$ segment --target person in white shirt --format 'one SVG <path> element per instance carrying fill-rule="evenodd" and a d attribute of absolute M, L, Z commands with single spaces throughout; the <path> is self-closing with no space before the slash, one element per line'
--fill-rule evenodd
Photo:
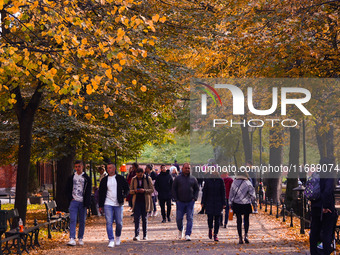
<path fill-rule="evenodd" d="M 129 186 L 126 180 L 123 176 L 116 174 L 116 166 L 112 163 L 108 163 L 107 168 L 108 176 L 106 176 L 101 180 L 99 190 L 99 209 L 101 214 L 105 213 L 106 223 L 106 228 L 109 241 L 108 247 L 112 248 L 116 245 L 120 245 L 120 238 L 122 230 L 123 222 L 123 209 L 124 199 L 129 192 Z M 113 224 L 114 220 L 116 224 L 116 240 L 114 239 L 113 230 Z"/>
<path fill-rule="evenodd" d="M 78 237 L 79 245 L 84 245 L 83 239 L 85 228 L 86 212 L 86 208 L 90 208 L 91 198 L 91 180 L 87 174 L 83 170 L 84 166 L 82 161 L 77 160 L 74 165 L 76 171 L 73 175 L 68 178 L 67 182 L 66 191 L 66 195 L 70 203 L 69 209 L 70 215 L 70 240 L 67 244 L 71 246 L 76 246 L 75 235 L 76 237 L 76 232 L 77 216 L 78 218 L 79 226 Z"/>

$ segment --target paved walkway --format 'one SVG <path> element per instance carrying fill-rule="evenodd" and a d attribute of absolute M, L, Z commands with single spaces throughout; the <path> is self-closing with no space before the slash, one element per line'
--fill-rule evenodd
<path fill-rule="evenodd" d="M 249 235 L 250 244 L 239 245 L 236 227 L 236 219 L 230 222 L 227 229 L 221 228 L 219 235 L 220 242 L 216 243 L 209 239 L 207 235 L 208 231 L 206 215 L 198 215 L 199 205 L 197 202 L 195 208 L 193 235 L 191 242 L 176 239 L 178 232 L 176 227 L 175 218 L 175 206 L 173 206 L 172 213 L 172 222 L 168 223 L 162 224 L 160 215 L 149 218 L 148 229 L 148 236 L 149 240 L 136 242 L 132 240 L 134 233 L 133 217 L 131 217 L 127 207 L 124 207 L 124 214 L 122 238 L 122 244 L 112 249 L 107 247 L 108 242 L 106 233 L 104 217 L 93 216 L 88 219 L 84 238 L 85 246 L 68 247 L 66 244 L 69 235 L 65 234 L 65 240 L 55 240 L 46 246 L 49 246 L 48 250 L 37 250 L 31 254 L 105 254 L 109 253 L 124 254 L 224 254 L 307 254 L 307 235 L 300 235 L 297 229 L 291 229 L 288 224 L 283 224 L 273 216 L 262 213 L 251 215 Z"/>

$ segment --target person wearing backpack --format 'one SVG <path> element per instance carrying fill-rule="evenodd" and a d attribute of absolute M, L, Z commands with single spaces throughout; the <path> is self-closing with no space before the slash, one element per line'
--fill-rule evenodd
<path fill-rule="evenodd" d="M 331 244 L 334 237 L 334 227 L 336 223 L 337 216 L 337 212 L 335 208 L 334 187 L 335 189 L 335 179 L 331 178 L 331 174 L 328 170 L 325 174 L 325 172 L 321 171 L 319 180 L 320 188 L 320 192 L 318 197 L 311 200 L 311 211 L 312 217 L 311 221 L 310 242 L 310 249 L 311 255 L 323 254 L 331 254 L 333 251 Z M 323 171 L 325 169 L 329 170 L 330 164 L 333 164 L 333 161 L 328 158 L 323 158 L 319 161 Z M 317 248 L 317 244 L 321 240 L 323 244 L 323 249 L 321 250 Z M 314 183 L 317 183 L 317 179 L 314 178 Z M 306 185 L 308 187 L 308 180 Z"/>

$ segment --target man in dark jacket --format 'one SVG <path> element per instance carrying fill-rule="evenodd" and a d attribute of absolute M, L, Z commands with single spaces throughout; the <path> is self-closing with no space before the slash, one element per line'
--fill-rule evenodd
<path fill-rule="evenodd" d="M 101 180 L 99 190 L 99 207 L 101 213 L 105 212 L 106 224 L 106 228 L 109 241 L 108 247 L 112 248 L 116 245 L 120 245 L 120 239 L 123 223 L 123 209 L 124 199 L 129 192 L 129 188 L 128 183 L 124 177 L 120 175 L 116 174 L 116 169 L 114 163 L 108 163 L 107 168 L 108 175 Z M 114 221 L 116 222 L 116 244 L 114 241 L 113 230 L 112 226 Z"/>
<path fill-rule="evenodd" d="M 88 176 L 83 170 L 84 167 L 82 161 L 75 161 L 74 165 L 76 172 L 67 180 L 66 191 L 66 195 L 70 203 L 69 209 L 70 215 L 70 240 L 67 245 L 74 246 L 76 245 L 75 237 L 76 233 L 77 215 L 79 215 L 78 221 L 79 225 L 78 237 L 79 245 L 84 245 L 83 240 L 84 233 L 85 229 L 86 209 L 90 207 L 91 201 L 91 193 L 92 187 L 91 180 Z"/>
<path fill-rule="evenodd" d="M 311 202 L 312 211 L 311 209 L 312 217 L 311 225 L 310 242 L 310 249 L 311 255 L 324 254 L 328 255 L 332 253 L 331 243 L 333 239 L 334 229 L 335 223 L 336 225 L 337 213 L 335 207 L 334 189 L 335 185 L 335 179 L 330 177 L 332 177 L 332 173 L 328 170 L 326 174 L 323 170 L 320 174 L 320 198 L 316 200 Z M 320 161 L 321 169 L 326 169 L 330 170 L 330 167 L 333 161 L 327 158 L 322 158 Z M 317 245 L 318 241 L 322 241 L 323 245 L 323 250 L 318 250 Z"/>
<path fill-rule="evenodd" d="M 155 186 L 156 191 L 157 189 L 159 202 L 161 208 L 162 222 L 162 224 L 166 222 L 166 215 L 168 219 L 169 223 L 171 220 L 170 216 L 171 212 L 171 195 L 173 180 L 172 176 L 166 171 L 165 165 L 161 165 L 161 173 L 156 177 Z M 167 215 L 166 214 L 165 216 L 165 202 L 167 206 Z"/>
<path fill-rule="evenodd" d="M 198 198 L 199 188 L 198 183 L 196 178 L 190 175 L 190 163 L 185 163 L 182 169 L 182 173 L 177 177 L 176 177 L 172 186 L 172 193 L 173 197 L 176 202 L 176 217 L 177 227 L 179 231 L 179 239 L 183 238 L 183 218 L 185 213 L 187 216 L 187 225 L 186 229 L 185 238 L 188 242 L 191 240 L 190 236 L 192 232 L 193 222 L 194 205 Z"/>

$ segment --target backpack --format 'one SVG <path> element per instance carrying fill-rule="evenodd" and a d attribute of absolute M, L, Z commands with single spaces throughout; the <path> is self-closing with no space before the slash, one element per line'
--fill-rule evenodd
<path fill-rule="evenodd" d="M 314 172 L 308 179 L 306 183 L 306 187 L 304 192 L 304 196 L 309 200 L 314 201 L 320 198 L 320 193 L 321 195 L 320 188 L 320 177 L 319 173 Z"/>

